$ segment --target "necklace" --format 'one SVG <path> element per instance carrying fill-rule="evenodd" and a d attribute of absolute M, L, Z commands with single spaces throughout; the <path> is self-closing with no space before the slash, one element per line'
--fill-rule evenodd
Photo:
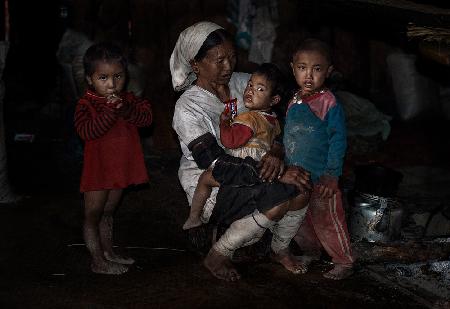
<path fill-rule="evenodd" d="M 293 103 L 295 103 L 299 104 L 303 103 L 303 100 L 315 95 L 319 93 L 326 93 L 324 92 L 328 89 L 324 88 L 321 88 L 312 92 L 308 94 L 304 95 L 301 94 L 302 91 L 301 88 L 294 94 L 293 101 Z"/>

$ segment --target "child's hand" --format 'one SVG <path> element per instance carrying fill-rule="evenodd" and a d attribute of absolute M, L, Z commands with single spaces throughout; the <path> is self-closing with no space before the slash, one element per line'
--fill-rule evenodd
<path fill-rule="evenodd" d="M 319 193 L 322 199 L 329 198 L 330 198 L 337 192 L 338 188 L 338 179 L 339 178 L 328 175 L 322 175 L 319 180 L 319 182 L 317 185 L 319 189 Z"/>
<path fill-rule="evenodd" d="M 120 103 L 116 105 L 116 114 L 120 116 L 125 119 L 128 118 L 131 112 L 130 104 L 125 101 L 121 101 Z"/>
<path fill-rule="evenodd" d="M 229 125 L 232 119 L 232 112 L 226 109 L 221 113 L 220 118 L 220 120 L 221 124 L 225 124 Z"/>
<path fill-rule="evenodd" d="M 122 99 L 117 95 L 116 94 L 112 94 L 107 97 L 107 104 L 109 104 L 115 108 L 117 109 L 122 107 L 123 103 Z"/>
<path fill-rule="evenodd" d="M 304 192 L 310 192 L 312 189 L 311 181 L 309 172 L 297 166 L 288 166 L 283 174 L 277 179 L 281 182 L 287 184 L 291 184 L 297 186 L 298 190 L 303 193 Z"/>

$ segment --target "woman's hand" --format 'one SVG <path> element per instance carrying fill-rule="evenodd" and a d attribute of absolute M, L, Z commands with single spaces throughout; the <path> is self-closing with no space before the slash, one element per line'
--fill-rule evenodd
<path fill-rule="evenodd" d="M 260 173 L 259 175 L 262 180 L 271 182 L 276 179 L 280 177 L 284 172 L 284 160 L 283 162 L 284 154 L 284 150 L 282 144 L 274 143 L 272 147 L 261 159 L 258 166 L 260 169 Z"/>
<path fill-rule="evenodd" d="M 312 185 L 310 177 L 310 173 L 303 169 L 297 166 L 289 166 L 284 173 L 279 179 L 280 182 L 297 186 L 298 190 L 301 192 L 309 191 L 312 190 Z"/>
<path fill-rule="evenodd" d="M 319 189 L 319 193 L 321 198 L 323 199 L 327 198 L 331 198 L 336 192 L 338 189 L 338 178 L 328 175 L 322 175 L 319 180 L 319 182 L 317 185 Z"/>

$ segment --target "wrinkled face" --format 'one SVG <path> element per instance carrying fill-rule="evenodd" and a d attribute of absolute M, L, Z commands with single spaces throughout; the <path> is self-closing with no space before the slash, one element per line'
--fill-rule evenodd
<path fill-rule="evenodd" d="M 226 85 L 228 84 L 236 64 L 236 55 L 235 50 L 231 42 L 226 41 L 221 44 L 209 50 L 206 55 L 202 60 L 198 61 L 193 60 L 191 63 L 193 70 L 196 74 L 199 81 L 208 83 L 212 83 L 222 85 Z"/>
<path fill-rule="evenodd" d="M 126 73 L 123 65 L 116 61 L 107 62 L 105 61 L 98 61 L 96 64 L 94 73 L 90 76 L 86 77 L 88 83 L 95 91 L 98 95 L 102 96 L 107 97 L 113 94 L 117 94 L 121 92 L 125 85 L 125 81 Z"/>
<path fill-rule="evenodd" d="M 260 74 L 253 74 L 248 82 L 244 92 L 244 103 L 247 108 L 251 110 L 270 110 L 271 106 L 272 106 L 278 103 L 280 99 L 279 96 L 272 96 L 272 86 L 265 76 Z"/>
<path fill-rule="evenodd" d="M 322 53 L 314 51 L 303 51 L 295 54 L 291 66 L 295 78 L 298 85 L 301 87 L 303 95 L 311 94 L 322 87 L 326 78 L 329 76 L 333 69 L 333 68 L 328 62 L 326 58 Z"/>

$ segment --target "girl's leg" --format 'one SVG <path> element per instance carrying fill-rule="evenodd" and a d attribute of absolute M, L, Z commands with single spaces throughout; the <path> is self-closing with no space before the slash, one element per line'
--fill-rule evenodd
<path fill-rule="evenodd" d="M 132 258 L 126 257 L 121 256 L 115 253 L 113 249 L 113 232 L 114 214 L 118 205 L 119 205 L 122 195 L 123 189 L 119 189 L 117 190 L 110 190 L 107 198 L 104 211 L 99 225 L 101 242 L 104 256 L 106 260 L 118 263 L 123 264 L 129 265 L 134 263 L 134 260 Z"/>
<path fill-rule="evenodd" d="M 203 223 L 200 218 L 204 206 L 207 200 L 210 196 L 213 187 L 218 187 L 219 183 L 216 181 L 212 175 L 212 171 L 209 169 L 204 171 L 199 178 L 198 183 L 193 196 L 192 203 L 189 216 L 185 223 L 184 222 L 183 229 L 185 230 L 199 226 Z"/>
<path fill-rule="evenodd" d="M 108 195 L 108 191 L 90 191 L 84 193 L 85 205 L 83 231 L 83 233 L 86 245 L 92 257 L 91 270 L 96 273 L 109 274 L 120 274 L 125 273 L 128 269 L 126 266 L 105 260 L 101 241 L 99 225 L 104 211 L 105 205 Z"/>

